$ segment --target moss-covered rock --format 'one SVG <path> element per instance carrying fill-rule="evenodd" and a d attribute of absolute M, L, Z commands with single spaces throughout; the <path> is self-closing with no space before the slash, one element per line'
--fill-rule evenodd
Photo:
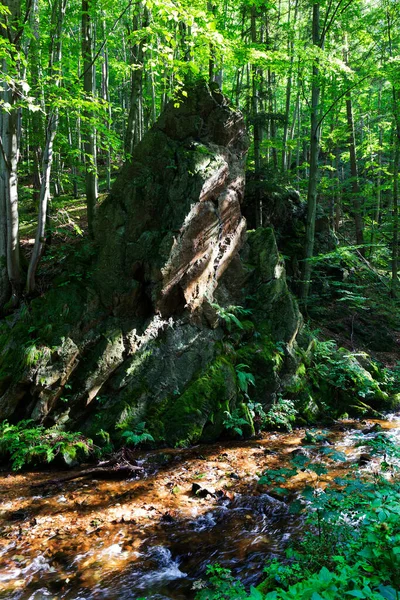
<path fill-rule="evenodd" d="M 307 352 L 303 352 L 302 360 L 296 372 L 289 380 L 285 390 L 289 396 L 296 399 L 296 407 L 299 412 L 299 418 L 301 422 L 314 423 L 327 416 L 339 418 L 346 414 L 352 416 L 359 416 L 366 415 L 379 416 L 381 412 L 398 408 L 400 399 L 390 388 L 390 374 L 382 373 L 376 364 L 365 354 L 354 354 L 343 348 L 338 348 L 333 341 L 324 341 L 314 340 Z"/>
<path fill-rule="evenodd" d="M 235 406 L 237 395 L 237 388 L 235 370 L 232 364 L 224 358 L 220 357 L 194 380 L 180 396 L 166 398 L 162 403 L 152 405 L 147 412 L 146 419 L 149 430 L 156 439 L 174 445 L 186 445 L 200 440 L 207 441 L 217 439 L 223 430 L 224 413 L 231 410 Z"/>
<path fill-rule="evenodd" d="M 302 317 L 296 301 L 287 286 L 284 261 L 279 254 L 274 233 L 272 228 L 260 228 L 249 233 L 248 240 L 250 250 L 248 258 L 248 266 L 253 269 L 247 283 L 247 287 L 251 296 L 251 307 L 253 311 L 253 317 L 259 328 L 273 340 L 292 346 L 302 323 Z"/>
<path fill-rule="evenodd" d="M 281 385 L 280 374 L 284 364 L 284 352 L 283 347 L 278 345 L 265 334 L 258 334 L 248 343 L 239 348 L 237 352 L 237 362 L 248 366 L 248 370 L 255 377 L 255 385 L 251 390 L 251 399 L 264 405 L 270 403 Z"/>

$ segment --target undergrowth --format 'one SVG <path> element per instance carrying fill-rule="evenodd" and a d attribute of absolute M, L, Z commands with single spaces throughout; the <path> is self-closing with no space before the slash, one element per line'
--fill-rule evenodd
<path fill-rule="evenodd" d="M 293 460 L 290 468 L 267 471 L 259 482 L 264 485 L 281 485 L 300 472 L 308 472 L 311 482 L 290 506 L 290 513 L 301 513 L 304 525 L 304 534 L 289 546 L 284 557 L 270 559 L 264 568 L 265 580 L 259 585 L 246 590 L 244 585 L 233 577 L 230 571 L 218 565 L 210 565 L 208 569 L 208 579 L 195 582 L 196 600 L 340 600 L 354 598 L 377 600 L 400 600 L 400 505 L 399 448 L 389 435 L 380 433 L 374 439 L 363 442 L 371 446 L 372 453 L 382 458 L 381 465 L 372 473 L 361 475 L 357 469 L 342 478 L 338 477 L 323 490 L 320 484 L 320 477 L 327 472 L 327 465 L 333 461 L 343 460 L 344 456 L 328 446 L 312 446 L 310 455 L 298 455 Z"/>
<path fill-rule="evenodd" d="M 13 470 L 19 470 L 25 466 L 52 462 L 59 456 L 68 464 L 76 460 L 86 457 L 94 451 L 93 441 L 79 433 L 61 431 L 56 427 L 46 428 L 41 425 L 36 425 L 32 420 L 24 420 L 15 425 L 3 421 L 0 425 L 0 457 L 10 461 Z"/>

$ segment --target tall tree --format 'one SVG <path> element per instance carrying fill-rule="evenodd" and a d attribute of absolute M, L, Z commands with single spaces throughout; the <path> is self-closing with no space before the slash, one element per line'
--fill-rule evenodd
<path fill-rule="evenodd" d="M 21 93 L 21 83 L 19 73 L 21 42 L 23 27 L 21 5 L 21 0 L 3 0 L 3 6 L 7 9 L 2 11 L 1 34 L 7 48 L 7 53 L 3 61 L 2 78 L 3 96 L 3 104 L 2 125 L 0 144 L 0 149 L 2 156 L 3 182 L 0 188 L 4 198 L 0 198 L 0 227 L 2 227 L 2 234 L 6 239 L 6 257 L 3 256 L 4 248 L 4 241 L 1 246 L 2 259 L 6 258 L 8 281 L 1 282 L 4 290 L 10 288 L 12 305 L 18 305 L 22 290 L 22 283 L 20 261 L 18 197 L 19 126 L 19 118 L 18 103 Z M 1 275 L 5 277 L 3 266 Z M 0 295 L 6 297 L 7 292 Z"/>
<path fill-rule="evenodd" d="M 48 86 L 53 85 L 52 96 L 48 104 L 48 113 L 46 127 L 45 145 L 43 151 L 41 183 L 39 206 L 38 224 L 35 241 L 28 270 L 27 281 L 27 292 L 30 293 L 35 290 L 35 277 L 39 262 L 43 252 L 45 241 L 45 233 L 50 193 L 50 179 L 54 150 L 54 141 L 58 127 L 59 117 L 59 111 L 55 94 L 60 85 L 61 77 L 62 37 L 64 19 L 66 8 L 67 0 L 54 0 L 52 8 L 51 21 L 51 37 L 49 63 L 49 77 Z"/>
<path fill-rule="evenodd" d="M 310 157 L 310 169 L 307 198 L 307 219 L 306 226 L 305 257 L 302 274 L 302 298 L 305 303 L 308 297 L 310 284 L 311 272 L 311 258 L 313 257 L 315 236 L 315 224 L 317 204 L 318 161 L 320 146 L 320 98 L 321 90 L 319 61 L 317 49 L 317 56 L 314 59 L 312 81 L 311 112 Z M 313 46 L 318 49 L 323 48 L 324 38 L 320 33 L 320 3 L 314 3 L 313 8 L 312 31 L 312 36 Z"/>
<path fill-rule="evenodd" d="M 94 213 L 98 195 L 97 168 L 96 130 L 93 123 L 91 103 L 94 101 L 95 91 L 95 64 L 93 48 L 93 28 L 94 0 L 82 0 L 82 18 L 81 25 L 82 47 L 83 79 L 83 87 L 85 99 L 85 109 L 83 113 L 83 118 L 85 122 L 84 133 L 85 173 L 85 183 L 88 225 L 89 235 L 93 238 L 94 232 Z"/>

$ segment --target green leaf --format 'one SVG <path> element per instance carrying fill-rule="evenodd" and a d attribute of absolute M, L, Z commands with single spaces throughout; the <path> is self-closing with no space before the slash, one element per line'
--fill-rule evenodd
<path fill-rule="evenodd" d="M 332 579 L 333 575 L 330 572 L 326 567 L 322 567 L 320 571 L 319 572 L 319 579 L 324 582 L 327 583 L 329 583 Z"/>
<path fill-rule="evenodd" d="M 249 600 L 263 600 L 264 598 L 263 594 L 258 590 L 255 587 L 251 586 Z"/>
<path fill-rule="evenodd" d="M 378 588 L 379 592 L 383 597 L 386 600 L 398 600 L 398 594 L 394 588 L 389 586 L 387 586 L 379 585 Z"/>

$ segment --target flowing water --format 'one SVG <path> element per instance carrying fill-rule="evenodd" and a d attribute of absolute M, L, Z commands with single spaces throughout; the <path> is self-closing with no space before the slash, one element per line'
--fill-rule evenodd
<path fill-rule="evenodd" d="M 286 466 L 295 453 L 308 452 L 301 443 L 305 430 L 298 430 L 290 434 L 268 434 L 259 440 L 220 443 L 188 449 L 138 453 L 137 457 L 145 472 L 136 479 L 121 481 L 76 480 L 55 484 L 52 480 L 66 476 L 65 472 L 39 472 L 20 474 L 1 474 L 0 479 L 0 598 L 15 600 L 159 599 L 184 600 L 194 598 L 196 585 L 201 585 L 207 564 L 216 562 L 231 569 L 245 584 L 257 584 L 262 578 L 262 569 L 267 558 L 282 555 L 290 537 L 301 535 L 301 519 L 290 514 L 289 503 L 313 475 L 303 472 L 287 484 L 289 495 L 285 502 L 270 496 L 257 480 L 263 471 Z M 360 469 L 373 470 L 377 466 L 373 460 L 360 461 L 360 455 L 365 451 L 360 444 L 377 434 L 363 423 L 341 422 L 328 436 L 331 446 L 346 453 L 347 462 L 334 465 L 329 473 L 317 481 L 321 487 L 356 464 Z M 400 416 L 392 416 L 378 423 L 400 442 Z M 193 494 L 193 484 L 201 488 Z"/>

